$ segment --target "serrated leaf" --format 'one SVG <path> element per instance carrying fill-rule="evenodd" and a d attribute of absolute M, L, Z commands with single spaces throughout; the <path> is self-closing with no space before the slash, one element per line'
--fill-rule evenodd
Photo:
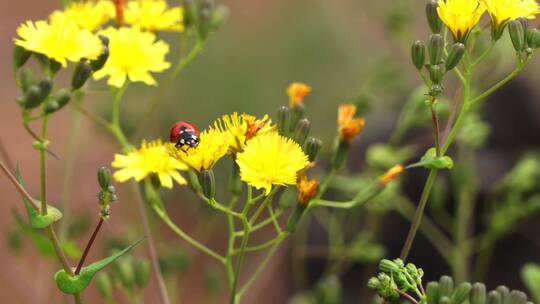
<path fill-rule="evenodd" d="M 27 198 L 23 196 L 23 201 L 25 205 L 31 228 L 42 229 L 47 227 L 54 223 L 62 218 L 62 213 L 56 208 L 47 204 L 47 214 L 43 215 L 35 209 L 31 202 Z M 17 166 L 16 170 L 16 174 L 19 184 L 25 189 L 25 184 L 19 169 Z"/>
<path fill-rule="evenodd" d="M 63 292 L 67 294 L 77 294 L 81 292 L 86 289 L 97 272 L 109 265 L 122 256 L 128 252 L 134 247 L 140 243 L 144 239 L 142 238 L 137 241 L 131 245 L 109 257 L 106 258 L 82 268 L 78 276 L 71 276 L 65 272 L 65 270 L 60 270 L 55 274 L 54 278 L 58 288 Z"/>

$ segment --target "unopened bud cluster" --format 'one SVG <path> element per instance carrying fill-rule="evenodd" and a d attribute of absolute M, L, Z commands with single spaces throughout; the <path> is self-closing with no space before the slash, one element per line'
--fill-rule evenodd
<path fill-rule="evenodd" d="M 100 209 L 100 216 L 104 219 L 108 219 L 110 216 L 110 204 L 118 200 L 116 193 L 116 188 L 112 185 L 111 180 L 111 172 L 109 168 L 105 167 L 100 167 L 97 174 L 98 183 L 100 187 L 100 191 L 98 193 L 98 197 Z"/>
<path fill-rule="evenodd" d="M 422 294 L 421 290 L 422 278 L 424 274 L 423 270 L 410 263 L 406 264 L 400 259 L 389 260 L 387 259 L 380 260 L 379 267 L 380 273 L 373 277 L 368 282 L 368 287 L 375 290 L 380 296 L 387 300 L 393 301 L 398 299 L 401 293 L 413 292 L 416 294 Z"/>

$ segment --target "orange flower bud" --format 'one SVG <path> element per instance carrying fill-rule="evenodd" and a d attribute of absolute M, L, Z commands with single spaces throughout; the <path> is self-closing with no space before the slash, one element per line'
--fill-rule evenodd
<path fill-rule="evenodd" d="M 290 84 L 287 90 L 287 93 L 289 97 L 289 108 L 293 108 L 295 105 L 304 103 L 303 102 L 305 97 L 311 92 L 312 88 L 308 85 L 304 83 L 299 82 L 295 82 Z"/>
<path fill-rule="evenodd" d="M 379 178 L 379 182 L 384 186 L 391 182 L 405 171 L 405 169 L 403 165 L 396 165 L 388 170 L 386 173 Z"/>
<path fill-rule="evenodd" d="M 114 0 L 114 2 L 116 10 L 116 21 L 118 25 L 122 25 L 124 22 L 125 1 L 126 0 Z"/>
<path fill-rule="evenodd" d="M 309 181 L 305 174 L 302 174 L 297 184 L 298 196 L 298 200 L 299 204 L 303 205 L 307 205 L 312 198 L 317 194 L 319 186 L 319 183 L 316 177 L 310 180 Z"/>
<path fill-rule="evenodd" d="M 366 121 L 362 118 L 356 118 L 354 117 L 356 113 L 357 109 L 354 104 L 344 104 L 339 106 L 338 113 L 338 130 L 341 141 L 348 143 L 357 135 L 362 131 Z"/>

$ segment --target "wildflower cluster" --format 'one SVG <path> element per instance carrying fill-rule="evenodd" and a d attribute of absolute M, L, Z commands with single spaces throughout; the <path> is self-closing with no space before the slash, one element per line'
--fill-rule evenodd
<path fill-rule="evenodd" d="M 408 293 L 410 292 L 418 296 L 420 301 L 425 301 L 426 296 L 422 286 L 422 278 L 424 274 L 423 270 L 410 263 L 406 265 L 404 263 L 401 259 L 390 260 L 384 259 L 380 261 L 379 266 L 380 273 L 376 277 L 372 277 L 368 282 L 368 286 L 376 291 L 382 297 L 387 300 L 396 300 L 401 296 L 411 299 L 413 298 Z"/>

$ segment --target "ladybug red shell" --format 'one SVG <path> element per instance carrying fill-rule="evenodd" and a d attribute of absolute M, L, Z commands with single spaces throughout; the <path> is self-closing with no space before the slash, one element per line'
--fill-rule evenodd
<path fill-rule="evenodd" d="M 199 131 L 196 126 L 188 122 L 184 121 L 180 121 L 175 124 L 171 129 L 170 134 L 170 141 L 175 144 L 175 146 L 185 152 L 187 149 L 195 147 L 200 143 L 199 135 Z"/>

